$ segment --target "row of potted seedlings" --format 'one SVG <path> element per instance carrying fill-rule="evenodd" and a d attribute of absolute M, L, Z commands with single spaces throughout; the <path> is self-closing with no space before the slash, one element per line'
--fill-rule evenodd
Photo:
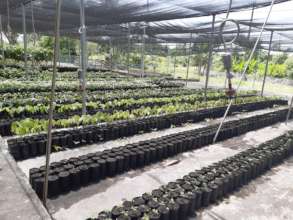
<path fill-rule="evenodd" d="M 180 88 L 176 90 L 168 88 L 155 88 L 150 89 L 146 89 L 126 90 L 113 90 L 115 91 L 104 93 L 106 92 L 96 91 L 88 92 L 87 97 L 87 102 L 95 101 L 99 101 L 104 103 L 108 101 L 113 101 L 117 99 L 127 99 L 134 98 L 132 99 L 149 98 L 156 98 L 171 97 L 179 95 L 190 95 L 199 93 L 203 93 L 203 89 L 188 89 Z M 19 93 L 17 94 L 13 93 L 9 94 L 0 95 L 4 100 L 2 107 L 7 107 L 12 106 L 16 107 L 25 105 L 29 104 L 32 105 L 36 105 L 40 103 L 49 104 L 48 93 L 28 93 Z M 60 92 L 55 95 L 60 98 L 55 102 L 58 104 L 70 104 L 78 102 L 81 100 L 80 94 L 71 92 Z M 241 95 L 247 97 L 256 96 L 256 93 L 252 92 Z M 220 91 L 214 90 L 208 90 L 211 92 L 218 92 Z M 7 96 L 11 98 L 9 100 Z"/>
<path fill-rule="evenodd" d="M 248 183 L 258 177 L 262 175 L 273 167 L 278 165 L 288 158 L 293 155 L 293 135 L 292 132 L 262 144 L 255 148 L 252 148 L 204 168 L 189 173 L 181 178 L 160 187 L 154 190 L 150 193 L 145 193 L 128 201 L 124 201 L 121 205 L 115 206 L 109 211 L 101 211 L 96 218 L 90 218 L 86 220 L 132 220 L 136 219 L 147 220 L 184 220 L 196 216 L 196 211 L 222 200 Z"/>
<path fill-rule="evenodd" d="M 187 122 L 197 122 L 205 120 L 207 118 L 216 118 L 220 117 L 224 114 L 226 107 L 218 107 L 216 108 L 208 109 L 191 112 L 185 112 L 149 117 L 127 121 L 122 121 L 84 127 L 70 130 L 66 130 L 53 132 L 52 146 L 57 146 L 63 149 L 68 148 L 74 148 L 89 144 L 98 143 L 98 142 L 107 141 L 130 136 L 144 132 L 149 132 L 155 129 L 160 130 L 172 127 L 172 125 L 179 126 Z M 47 138 L 46 134 L 40 134 L 36 135 L 9 139 L 8 142 L 9 150 L 12 156 L 17 160 L 22 160 L 46 154 L 45 153 L 46 143 Z M 277 105 L 283 105 L 287 104 L 287 101 L 281 100 L 269 100 L 260 102 L 235 105 L 231 107 L 230 113 L 242 111 L 253 111 L 270 107 Z M 52 153 L 56 150 L 52 149 Z"/>
<path fill-rule="evenodd" d="M 145 84 L 135 84 L 127 82 L 127 84 L 115 84 L 115 86 L 108 84 L 109 85 L 105 84 L 104 85 L 100 84 L 96 84 L 88 85 L 87 90 L 90 91 L 110 91 L 120 89 L 128 90 L 133 89 L 141 89 L 162 88 L 180 88 L 184 86 L 184 84 L 169 81 L 164 84 L 160 84 L 152 83 L 144 85 Z M 33 92 L 49 92 L 50 88 L 49 84 L 44 86 L 37 86 L 34 84 L 24 84 L 26 85 L 21 87 L 20 88 L 18 84 L 14 85 L 4 86 L 0 88 L 0 94 L 6 93 Z M 62 85 L 57 85 L 56 90 L 56 92 L 73 91 L 80 91 L 79 87 L 74 85 L 75 84 L 64 84 Z"/>
<path fill-rule="evenodd" d="M 124 105 L 113 105 L 110 107 L 101 107 L 97 108 L 91 105 L 87 106 L 87 114 L 92 115 L 98 112 L 105 112 L 110 113 L 116 111 L 124 111 L 129 110 L 129 111 L 143 107 L 150 107 L 161 106 L 172 103 L 172 101 L 164 99 L 169 97 L 161 97 L 164 98 L 160 101 L 146 100 L 142 103 L 143 102 L 137 102 L 129 103 L 125 102 Z M 11 118 L 11 122 L 23 120 L 23 119 L 28 117 L 33 118 L 43 119 L 48 117 L 47 111 L 42 110 L 46 105 L 43 106 L 38 109 L 40 110 L 32 111 L 29 109 L 24 109 L 23 111 L 15 112 L 11 115 L 5 108 L 5 112 L 0 109 L 0 123 L 5 122 Z M 58 112 L 58 109 L 62 108 L 63 104 L 60 104 L 55 106 L 56 113 L 54 115 L 55 119 L 67 118 L 74 115 L 81 115 L 81 110 L 78 108 L 69 109 L 63 112 Z M 181 99 L 179 102 L 194 104 L 195 100 L 198 101 L 203 101 L 204 97 L 199 95 L 194 99 L 188 99 L 189 95 L 184 95 L 185 99 Z M 222 99 L 227 99 L 227 96 L 223 95 L 222 96 L 208 97 L 207 101 L 212 101 Z M 241 95 L 236 98 L 247 98 L 252 97 L 255 95 Z M 103 103 L 111 102 L 114 100 L 104 100 Z M 19 107 L 8 107 L 11 109 L 16 109 Z M 179 97 L 179 96 L 174 95 L 170 97 Z M 128 98 L 131 100 L 134 98 Z M 80 102 L 75 102 L 78 103 Z"/>
<path fill-rule="evenodd" d="M 217 124 L 211 126 L 178 133 L 146 141 L 142 141 L 135 144 L 128 144 L 128 145 L 85 155 L 78 157 L 51 163 L 50 167 L 49 190 L 49 197 L 54 197 L 91 183 L 96 183 L 102 179 L 107 177 L 111 177 L 128 171 L 131 169 L 136 169 L 141 168 L 150 164 L 155 163 L 184 152 L 194 150 L 207 145 L 212 144 L 216 131 L 219 125 Z M 261 128 L 275 123 L 284 120 L 286 116 L 286 110 L 280 110 L 274 112 L 228 122 L 224 123 L 223 128 L 219 134 L 218 141 L 220 141 L 243 134 L 249 131 Z M 29 177 L 32 187 L 41 198 L 42 195 L 43 178 L 45 173 L 45 166 L 41 166 L 43 167 L 30 169 L 29 173 Z"/>

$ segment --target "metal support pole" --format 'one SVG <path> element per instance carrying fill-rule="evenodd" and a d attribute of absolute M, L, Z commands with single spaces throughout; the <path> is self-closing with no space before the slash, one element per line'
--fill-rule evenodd
<path fill-rule="evenodd" d="M 36 45 L 37 36 L 35 28 L 34 10 L 33 2 L 32 0 L 30 5 L 31 7 L 31 20 L 32 26 L 33 36 L 32 34 L 33 38 L 33 47 L 37 46 Z M 33 53 L 31 54 L 32 62 L 32 70 L 34 73 L 35 67 L 36 62 L 35 61 L 35 57 Z"/>
<path fill-rule="evenodd" d="M 109 47 L 110 57 L 110 70 L 112 74 L 113 68 L 113 61 L 112 46 L 112 39 L 110 36 L 109 45 L 110 49 Z"/>
<path fill-rule="evenodd" d="M 70 40 L 69 39 L 71 38 L 68 38 L 68 63 L 72 63 L 71 60 L 72 60 L 71 57 L 71 53 Z"/>
<path fill-rule="evenodd" d="M 209 77 L 211 64 L 212 64 L 212 60 L 213 46 L 215 25 L 215 19 L 216 15 L 214 15 L 216 14 L 212 15 L 212 29 L 211 36 L 209 42 L 209 48 L 208 61 L 206 73 L 205 88 L 205 101 L 207 101 L 207 93 Z"/>
<path fill-rule="evenodd" d="M 25 6 L 26 5 L 22 4 L 22 17 L 23 33 L 23 38 L 24 54 L 24 64 L 25 72 L 26 76 L 28 74 L 27 57 L 27 40 L 26 23 L 26 13 Z"/>
<path fill-rule="evenodd" d="M 293 97 L 292 95 L 289 108 L 286 119 L 286 125 L 287 125 L 290 118 L 291 113 L 293 104 Z"/>
<path fill-rule="evenodd" d="M 60 33 L 60 28 L 61 8 L 62 0 L 57 0 L 56 14 L 55 23 L 55 37 L 54 50 L 53 71 L 51 88 L 50 99 L 49 115 L 48 130 L 47 136 L 46 153 L 45 178 L 43 192 L 43 202 L 44 206 L 47 206 L 48 184 L 48 178 L 49 174 L 50 166 L 49 167 L 50 161 L 51 148 L 52 140 L 52 131 L 53 115 L 54 111 L 55 93 L 55 87 L 57 71 L 57 64 L 59 57 L 59 47 L 60 41 L 59 43 Z"/>
<path fill-rule="evenodd" d="M 145 38 L 146 28 L 144 25 L 143 30 L 142 40 L 141 55 L 141 77 L 144 77 L 145 71 L 145 64 L 144 60 L 145 46 Z"/>
<path fill-rule="evenodd" d="M 167 66 L 168 72 L 168 76 L 170 73 L 170 50 L 168 46 L 167 50 L 168 62 L 168 68 Z"/>
<path fill-rule="evenodd" d="M 176 71 L 176 66 L 177 56 L 176 58 L 177 52 L 177 45 L 176 43 L 175 50 L 174 63 L 174 77 L 175 79 Z"/>
<path fill-rule="evenodd" d="M 189 47 L 188 58 L 187 65 L 186 80 L 185 85 L 187 86 L 189 75 L 190 60 L 191 53 L 192 49 L 191 46 L 192 48 L 191 43 L 192 45 L 191 41 L 192 37 L 192 33 L 191 32 L 190 39 Z"/>
<path fill-rule="evenodd" d="M 271 51 L 272 42 L 273 36 L 273 31 L 271 31 L 271 33 L 269 47 L 267 58 L 266 62 L 265 71 L 265 72 L 262 85 L 261 96 L 263 96 L 265 84 L 266 79 L 267 75 L 269 62 Z"/>
<path fill-rule="evenodd" d="M 252 24 L 252 23 L 254 16 L 254 10 L 255 8 L 253 4 L 251 15 L 249 29 L 247 39 L 248 37 L 248 41 L 250 39 Z"/>
<path fill-rule="evenodd" d="M 130 71 L 130 45 L 131 41 L 130 43 L 131 32 L 130 27 L 130 23 L 128 23 L 128 44 L 127 59 L 127 71 L 129 75 Z"/>
<path fill-rule="evenodd" d="M 86 35 L 85 16 L 85 11 L 84 0 L 80 0 L 80 20 L 81 26 L 80 30 L 81 36 L 80 40 L 81 54 L 81 79 L 82 86 L 81 84 L 82 94 L 82 115 L 85 115 L 86 113 L 86 82 L 87 62 L 87 46 Z"/>
<path fill-rule="evenodd" d="M 2 61 L 2 65 L 4 69 L 5 65 L 5 58 L 4 47 L 3 32 L 2 21 L 2 17 L 0 14 L 0 36 L 1 40 L 0 38 L 1 43 L 0 41 L 1 45 L 1 49 Z"/>

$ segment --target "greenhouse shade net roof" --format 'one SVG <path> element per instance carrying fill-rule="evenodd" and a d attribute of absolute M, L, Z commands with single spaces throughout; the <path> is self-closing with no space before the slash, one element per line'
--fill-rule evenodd
<path fill-rule="evenodd" d="M 179 0 L 144 0 L 140 1 L 134 0 L 85 0 L 86 25 L 91 26 L 109 24 L 117 24 L 131 22 L 145 21 L 145 22 L 185 18 L 192 17 L 197 17 L 223 13 L 228 10 L 230 1 L 216 0 Z M 56 1 L 50 0 L 35 0 L 31 1 L 27 0 L 2 0 L 0 6 L 0 13 L 7 19 L 8 10 L 6 2 L 9 2 L 9 21 L 13 29 L 17 30 L 21 30 L 22 24 L 22 11 L 20 6 L 22 2 L 26 3 L 25 7 L 26 9 L 27 20 L 30 20 L 32 8 L 33 8 L 35 25 L 41 32 L 53 30 L 55 13 Z M 80 20 L 79 16 L 80 12 L 80 0 L 63 0 L 62 8 L 61 29 L 76 28 L 80 26 Z M 255 0 L 251 1 L 243 0 L 232 0 L 231 11 L 236 11 L 253 7 L 263 7 L 268 5 L 272 2 L 269 0 Z M 284 2 L 286 0 L 276 0 L 276 3 Z"/>

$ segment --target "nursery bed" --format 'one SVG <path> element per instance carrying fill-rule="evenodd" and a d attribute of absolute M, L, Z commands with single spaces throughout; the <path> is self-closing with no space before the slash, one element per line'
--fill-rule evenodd
<path fill-rule="evenodd" d="M 266 141 L 274 138 L 280 135 L 286 131 L 293 128 L 293 122 L 290 122 L 288 126 L 281 124 L 251 132 L 239 137 L 234 138 L 205 148 L 189 152 L 157 164 L 153 165 L 141 170 L 132 171 L 120 176 L 102 181 L 98 184 L 92 185 L 66 195 L 61 196 L 54 200 L 50 200 L 50 211 L 55 219 L 84 219 L 88 217 L 96 216 L 99 211 L 112 208 L 115 204 L 118 205 L 124 199 L 130 199 L 157 188 L 160 186 L 178 178 L 191 171 L 206 166 L 230 156 L 234 155 L 244 150 L 255 146 Z M 274 189 L 280 193 L 283 191 L 282 183 L 279 183 L 278 188 Z M 204 212 L 203 219 L 212 219 L 208 214 Z M 272 202 L 266 199 L 264 205 L 268 205 Z M 261 198 L 265 194 L 256 194 Z M 275 170 L 287 165 L 286 164 L 274 169 Z M 173 162 L 177 163 L 171 167 L 170 165 Z M 227 219 L 236 219 L 228 217 Z"/>
<path fill-rule="evenodd" d="M 110 141 L 102 143 L 87 145 L 83 147 L 73 149 L 69 149 L 65 151 L 57 152 L 51 155 L 50 163 L 55 162 L 65 159 L 68 159 L 72 157 L 76 157 L 82 155 L 103 150 L 134 143 L 141 141 L 149 140 L 153 138 L 157 138 L 171 134 L 175 134 L 179 132 L 188 131 L 193 129 L 200 128 L 218 123 L 219 123 L 221 119 L 215 119 L 211 120 L 207 120 L 199 123 L 185 124 L 184 126 L 180 127 L 171 128 L 160 131 L 156 131 L 149 133 L 142 134 L 138 135 L 113 141 Z M 23 171 L 28 178 L 29 175 L 29 169 L 41 166 L 45 164 L 45 155 L 17 162 L 18 165 Z M 279 107 L 277 108 L 273 108 L 237 114 L 227 117 L 226 121 L 230 121 L 230 120 L 250 117 L 252 116 L 264 114 L 276 110 L 280 110 L 286 107 Z"/>
<path fill-rule="evenodd" d="M 240 191 L 229 197 L 217 205 L 214 205 L 201 212 L 198 212 L 198 216 L 195 220 L 205 220 L 224 219 L 231 220 L 235 219 L 244 220 L 250 219 L 265 220 L 269 219 L 271 220 L 292 219 L 293 213 L 292 209 L 293 205 L 293 193 L 292 189 L 293 177 L 293 159 L 292 157 L 284 163 L 274 168 L 262 176 L 253 181 L 248 185 L 243 187 Z"/>

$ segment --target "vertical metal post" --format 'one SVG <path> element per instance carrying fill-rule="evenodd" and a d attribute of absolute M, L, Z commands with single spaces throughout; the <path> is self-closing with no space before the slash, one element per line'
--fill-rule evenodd
<path fill-rule="evenodd" d="M 72 63 L 71 60 L 72 60 L 71 57 L 71 50 L 70 43 L 69 39 L 71 38 L 68 38 L 68 63 Z"/>
<path fill-rule="evenodd" d="M 252 24 L 252 23 L 254 16 L 254 10 L 255 8 L 253 4 L 251 15 L 249 29 L 247 39 L 248 37 L 248 41 L 250 39 Z"/>
<path fill-rule="evenodd" d="M 177 52 L 177 45 L 176 43 L 175 50 L 174 63 L 174 77 L 175 79 L 176 71 L 176 66 L 177 56 L 176 58 Z"/>
<path fill-rule="evenodd" d="M 269 62 L 271 51 L 272 42 L 273 36 L 273 31 L 271 31 L 271 33 L 269 47 L 267 58 L 266 63 L 264 76 L 262 85 L 261 96 L 263 96 L 265 84 L 266 79 L 267 75 Z"/>
<path fill-rule="evenodd" d="M 2 19 L 2 15 L 0 15 L 0 39 L 1 43 L 0 41 L 1 47 L 2 63 L 3 69 L 5 66 L 5 60 L 4 45 L 3 34 Z"/>
<path fill-rule="evenodd" d="M 127 59 L 127 71 L 129 75 L 130 71 L 130 45 L 131 41 L 130 43 L 131 32 L 130 27 L 130 23 L 128 23 L 128 44 Z"/>
<path fill-rule="evenodd" d="M 214 36 L 215 23 L 215 19 L 216 15 L 214 15 L 216 14 L 212 15 L 212 29 L 211 36 L 209 42 L 209 48 L 208 61 L 206 73 L 205 86 L 205 101 L 207 101 L 207 92 L 209 76 L 210 72 L 210 68 L 212 63 L 213 44 L 214 38 L 213 40 Z"/>
<path fill-rule="evenodd" d="M 46 151 L 45 179 L 44 183 L 43 194 L 43 203 L 45 207 L 47 205 L 48 185 L 48 179 L 50 167 L 50 156 L 51 152 L 52 136 L 52 131 L 53 115 L 54 111 L 55 93 L 55 87 L 57 71 L 57 63 L 59 56 L 59 47 L 60 41 L 59 43 L 60 33 L 60 26 L 61 10 L 62 0 L 57 0 L 56 14 L 55 23 L 55 37 L 54 50 L 53 71 L 51 88 L 50 97 L 49 117 L 48 128 L 47 138 Z"/>
<path fill-rule="evenodd" d="M 23 38 L 24 54 L 24 64 L 25 72 L 26 76 L 28 74 L 27 57 L 27 40 L 26 23 L 26 13 L 25 6 L 26 5 L 22 4 L 22 18 L 23 34 Z"/>
<path fill-rule="evenodd" d="M 146 28 L 144 25 L 143 30 L 142 40 L 141 55 L 141 77 L 144 77 L 145 71 L 145 64 L 144 60 L 145 46 L 145 38 Z"/>
<path fill-rule="evenodd" d="M 187 86 L 189 75 L 190 60 L 190 59 L 192 48 L 191 49 L 192 45 L 191 47 L 192 42 L 191 44 L 192 36 L 192 32 L 190 36 L 189 50 L 188 57 L 187 66 L 186 79 L 186 83 L 185 81 L 186 86 Z"/>
<path fill-rule="evenodd" d="M 80 0 L 80 20 L 81 26 L 80 30 L 81 36 L 80 40 L 81 54 L 81 79 L 82 86 L 81 84 L 82 94 L 82 115 L 85 115 L 86 113 L 86 82 L 87 62 L 87 46 L 86 35 L 85 16 L 85 11 L 84 0 Z"/>
<path fill-rule="evenodd" d="M 286 125 L 287 125 L 290 118 L 291 113 L 293 104 L 293 97 L 292 95 L 289 108 L 286 119 Z"/>
<path fill-rule="evenodd" d="M 168 71 L 168 76 L 170 73 L 170 50 L 168 46 L 167 47 L 167 53 L 168 59 L 167 57 L 168 61 L 168 65 L 167 69 Z"/>
<path fill-rule="evenodd" d="M 109 47 L 110 57 L 110 70 L 112 74 L 113 68 L 113 61 L 112 46 L 112 39 L 110 36 L 109 45 L 110 49 Z"/>

